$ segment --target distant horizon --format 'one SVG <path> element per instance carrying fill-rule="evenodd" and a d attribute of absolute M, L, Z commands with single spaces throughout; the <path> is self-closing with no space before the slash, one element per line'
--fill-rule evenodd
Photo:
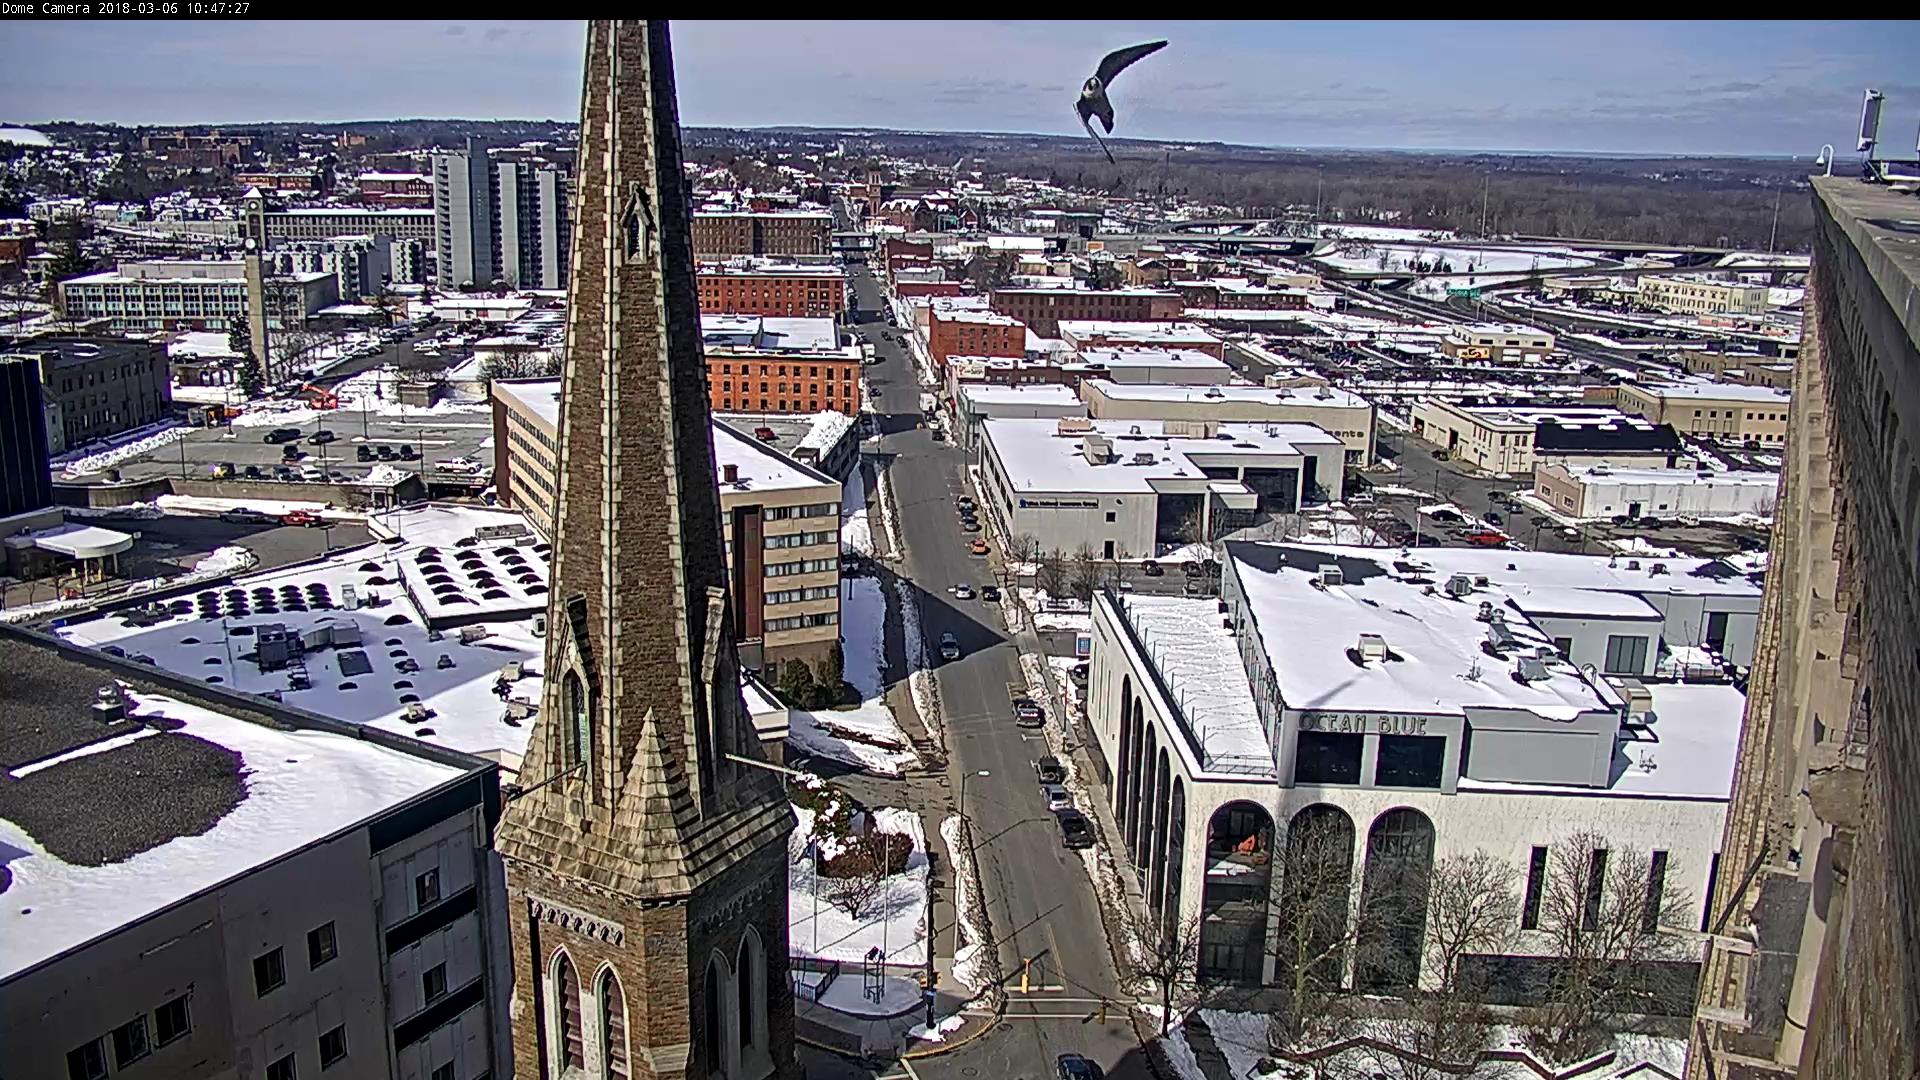
<path fill-rule="evenodd" d="M 1116 148 L 1142 145 L 1160 147 L 1188 145 L 1218 146 L 1259 151 L 1318 151 L 1502 156 L 1509 157 L 1569 157 L 1618 159 L 1795 161 L 1816 159 L 1819 150 L 1807 154 L 1558 149 L 1444 146 L 1257 144 L 1216 140 L 1181 140 L 1114 137 L 1107 141 Z M 340 120 L 278 119 L 137 123 L 60 118 L 28 122 L 0 119 L 0 130 L 28 130 L 45 135 L 44 128 L 62 124 L 130 129 L 238 129 L 254 127 L 311 125 L 330 128 L 403 123 L 440 124 L 546 124 L 578 127 L 578 121 L 552 118 L 425 117 L 421 116 Z M 1029 138 L 1073 141 L 1074 136 L 1047 132 L 879 127 L 872 125 L 811 125 L 789 124 L 753 125 L 682 123 L 689 130 L 836 134 L 851 138 L 898 136 Z M 1836 147 L 1836 160 L 1859 160 L 1861 155 Z"/>
<path fill-rule="evenodd" d="M 1303 22 L 694 21 L 672 23 L 680 119 L 689 127 L 881 128 L 894 131 L 1031 133 L 1084 137 L 1071 103 L 1101 56 L 1112 48 L 1162 38 L 1172 43 L 1115 81 L 1116 135 L 1174 143 L 1440 151 L 1468 147 L 1512 147 L 1512 153 L 1789 158 L 1854 143 L 1863 87 L 1885 91 L 1888 128 L 1905 139 L 1920 96 L 1911 58 L 1920 54 L 1920 22 L 1622 21 L 1550 22 Z M 180 126 L 182 118 L 280 115 L 318 124 L 355 116 L 576 117 L 586 28 L 580 21 L 12 21 L 0 24 L 10 63 L 0 67 L 0 98 L 15 115 L 89 117 L 83 122 Z"/>

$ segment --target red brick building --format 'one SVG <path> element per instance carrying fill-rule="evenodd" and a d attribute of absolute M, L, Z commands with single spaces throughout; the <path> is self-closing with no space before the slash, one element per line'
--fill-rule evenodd
<path fill-rule="evenodd" d="M 1109 290 L 1025 289 L 1004 288 L 992 290 L 991 310 L 1017 319 L 1042 337 L 1056 337 L 1060 320 L 1111 321 L 1170 321 L 1180 317 L 1184 309 L 1180 294 L 1170 291 L 1143 289 Z"/>
<path fill-rule="evenodd" d="M 771 212 L 720 212 L 696 213 L 693 218 L 693 242 L 695 258 L 752 255 L 827 256 L 831 254 L 832 215 L 825 211 L 775 211 Z"/>
<path fill-rule="evenodd" d="M 944 365 L 948 356 L 1024 357 L 1027 327 L 1017 319 L 993 312 L 949 311 L 936 308 L 929 312 L 929 351 L 936 364 Z"/>
<path fill-rule="evenodd" d="M 372 204 L 388 206 L 430 206 L 432 194 L 430 178 L 420 173 L 398 172 L 368 172 L 359 175 L 355 180 L 363 201 Z"/>
<path fill-rule="evenodd" d="M 749 348 L 709 347 L 705 351 L 711 410 L 718 412 L 742 412 L 811 414 L 829 410 L 857 416 L 861 403 L 859 353 L 782 353 Z"/>
<path fill-rule="evenodd" d="M 840 317 L 846 310 L 846 283 L 841 268 L 828 264 L 794 264 L 734 262 L 701 266 L 698 275 L 699 304 L 702 311 L 784 317 Z"/>
<path fill-rule="evenodd" d="M 913 297 L 956 297 L 964 294 L 965 283 L 954 281 L 926 282 L 917 281 L 901 281 L 894 284 L 894 292 L 903 299 Z"/>
<path fill-rule="evenodd" d="M 298 193 L 320 193 L 324 184 L 322 174 L 316 169 L 284 172 L 264 171 L 251 171 L 235 172 L 234 184 L 241 189 L 258 188 L 264 191 L 272 191 Z"/>
<path fill-rule="evenodd" d="M 1308 305 L 1308 292 L 1302 289 L 1261 287 L 1246 282 L 1229 280 L 1225 281 L 1176 281 L 1170 287 L 1180 295 L 1185 306 L 1191 308 L 1221 310 L 1304 310 Z"/>

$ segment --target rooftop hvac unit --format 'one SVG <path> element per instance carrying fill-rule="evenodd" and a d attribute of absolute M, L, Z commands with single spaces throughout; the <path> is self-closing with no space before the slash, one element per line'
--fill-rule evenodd
<path fill-rule="evenodd" d="M 1056 434 L 1062 436 L 1086 434 L 1094 429 L 1090 419 L 1083 417 L 1062 417 L 1057 420 Z"/>
<path fill-rule="evenodd" d="M 1545 662 L 1535 657 L 1524 657 L 1518 663 L 1515 678 L 1521 682 L 1528 683 L 1547 680 L 1551 674 Z"/>
<path fill-rule="evenodd" d="M 1649 688 L 1637 680 L 1628 679 L 1621 681 L 1620 690 L 1625 702 L 1625 712 L 1628 717 L 1641 717 L 1643 722 L 1651 721 L 1654 708 L 1653 697 Z"/>
<path fill-rule="evenodd" d="M 93 720 L 108 725 L 119 723 L 126 719 L 125 703 L 117 684 L 100 685 L 96 691 L 96 698 L 90 707 Z"/>
<path fill-rule="evenodd" d="M 1473 578 L 1469 575 L 1462 573 L 1455 573 L 1449 577 L 1445 584 L 1445 590 L 1448 594 L 1457 598 L 1462 598 L 1472 593 L 1475 587 Z"/>
<path fill-rule="evenodd" d="M 1357 651 L 1363 663 L 1384 662 L 1389 654 L 1388 645 L 1383 635 L 1371 633 L 1363 633 L 1358 636 Z"/>
<path fill-rule="evenodd" d="M 547 630 L 547 623 L 545 613 L 534 615 L 532 631 L 535 637 L 545 637 Z"/>
<path fill-rule="evenodd" d="M 499 674 L 500 678 L 509 682 L 517 681 L 523 677 L 523 664 L 519 661 L 505 663 L 501 668 Z"/>
<path fill-rule="evenodd" d="M 415 723 L 423 722 L 429 718 L 429 714 L 425 706 L 418 702 L 409 702 L 406 707 L 403 715 L 407 721 Z"/>
<path fill-rule="evenodd" d="M 1151 465 L 1155 464 L 1157 460 L 1156 455 L 1151 452 L 1138 452 L 1133 455 L 1131 459 L 1131 464 L 1138 466 Z"/>
<path fill-rule="evenodd" d="M 1496 613 L 1493 604 L 1489 601 L 1481 601 L 1476 618 L 1482 622 L 1493 622 Z"/>
<path fill-rule="evenodd" d="M 1129 434 L 1133 436 L 1142 436 L 1142 428 L 1136 424 L 1129 427 Z"/>
<path fill-rule="evenodd" d="M 1626 565 L 1626 569 L 1633 571 L 1637 571 L 1641 569 L 1641 564 L 1639 560 L 1635 559 L 1629 559 Z"/>
<path fill-rule="evenodd" d="M 1281 399 L 1289 399 L 1293 396 L 1291 389 L 1283 387 L 1277 390 L 1276 396 Z"/>
<path fill-rule="evenodd" d="M 1485 639 L 1495 652 L 1499 652 L 1519 643 L 1519 640 L 1511 628 L 1502 622 L 1488 623 Z"/>
<path fill-rule="evenodd" d="M 1316 399 L 1323 400 L 1330 400 L 1334 396 L 1331 390 L 1323 386 L 1315 392 Z"/>
<path fill-rule="evenodd" d="M 1326 586 L 1338 586 L 1344 584 L 1344 575 L 1339 565 L 1334 563 L 1323 563 L 1318 566 L 1317 573 L 1320 581 Z"/>
<path fill-rule="evenodd" d="M 1668 570 L 1665 564 L 1657 562 L 1650 565 L 1648 572 L 1650 576 L 1658 576 L 1667 574 Z"/>
<path fill-rule="evenodd" d="M 1224 398 L 1224 391 L 1217 386 L 1208 386 L 1204 392 L 1204 396 L 1210 398 Z"/>

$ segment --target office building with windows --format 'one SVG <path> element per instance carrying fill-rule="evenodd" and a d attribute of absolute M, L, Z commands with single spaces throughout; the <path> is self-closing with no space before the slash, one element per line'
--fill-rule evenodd
<path fill-rule="evenodd" d="M 1217 598 L 1104 593 L 1095 600 L 1087 715 L 1125 849 L 1151 915 L 1176 925 L 1199 924 L 1200 978 L 1254 986 L 1284 981 L 1291 932 L 1342 941 L 1351 908 L 1338 898 L 1357 889 L 1360 924 L 1314 978 L 1345 988 L 1387 994 L 1433 984 L 1438 975 L 1420 946 L 1430 901 L 1423 894 L 1395 893 L 1398 918 L 1370 925 L 1383 883 L 1424 881 L 1446 857 L 1482 851 L 1512 866 L 1518 913 L 1511 953 L 1466 955 L 1458 973 L 1519 1005 L 1554 971 L 1543 892 L 1570 885 L 1594 895 L 1613 868 L 1642 880 L 1662 932 L 1694 944 L 1715 875 L 1745 696 L 1705 660 L 1750 664 L 1760 587 L 1726 565 L 1691 558 L 1659 561 L 1464 549 L 1389 550 L 1228 541 Z M 1312 927 L 1290 923 L 1281 905 L 1308 872 L 1333 903 Z M 1690 991 L 1698 944 L 1659 970 Z M 1577 837 L 1583 882 L 1554 879 Z"/>
<path fill-rule="evenodd" d="M 572 238 L 570 174 L 558 165 L 546 162 L 495 160 L 484 146 L 470 139 L 464 150 L 433 155 L 433 221 L 438 283 L 442 289 L 457 289 L 469 285 L 485 288 L 494 280 L 525 289 L 566 289 Z"/>
<path fill-rule="evenodd" d="M 496 765 L 382 730 L 343 723 L 24 631 L 0 627 L 0 674 L 12 691 L 0 718 L 0 848 L 9 853 L 0 874 L 0 1031 L 5 1031 L 7 1075 L 95 1080 L 113 1077 L 390 1077 L 431 1080 L 505 1075 L 509 1060 L 506 894 L 491 839 L 501 808 Z"/>

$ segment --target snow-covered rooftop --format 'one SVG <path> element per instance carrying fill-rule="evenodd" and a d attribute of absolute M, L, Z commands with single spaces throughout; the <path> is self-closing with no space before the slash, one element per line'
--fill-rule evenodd
<path fill-rule="evenodd" d="M 1690 469 L 1638 468 L 1606 466 L 1602 465 L 1569 470 L 1573 476 L 1588 483 L 1630 485 L 1669 485 L 1739 487 L 1759 487 L 1772 490 L 1778 487 L 1780 477 L 1777 473 L 1758 471 L 1703 471 Z"/>
<path fill-rule="evenodd" d="M 1685 399 L 1701 399 L 1724 400 L 1785 406 L 1790 403 L 1791 395 L 1788 390 L 1768 387 L 1703 381 L 1697 382 L 1644 385 L 1635 388 L 1640 392 L 1662 400 Z"/>
<path fill-rule="evenodd" d="M 1131 626 L 1186 718 L 1194 738 L 1201 744 L 1201 769 L 1272 776 L 1275 762 L 1240 660 L 1233 632 L 1223 628 L 1214 600 L 1135 594 L 1121 598 Z"/>
<path fill-rule="evenodd" d="M 1209 479 L 1203 466 L 1219 463 L 1245 463 L 1278 468 L 1299 460 L 1304 448 L 1340 446 L 1339 439 L 1310 424 L 1220 424 L 1218 438 L 1163 434 L 1163 421 L 1094 421 L 1091 430 L 1109 440 L 1113 459 L 1097 465 L 1085 455 L 1086 432 L 1060 434 L 1058 419 L 986 419 L 982 430 L 1011 487 L 1017 492 L 1055 493 L 1066 492 L 1144 493 L 1156 490 L 1156 482 L 1186 480 L 1202 483 Z M 1136 455 L 1152 457 L 1152 463 L 1133 464 Z"/>
<path fill-rule="evenodd" d="M 1478 599 L 1500 599 L 1496 594 L 1462 600 L 1398 578 L 1382 561 L 1382 549 L 1287 547 L 1230 542 L 1226 551 L 1249 604 L 1251 620 L 1276 675 L 1280 698 L 1293 709 L 1419 714 L 1458 714 L 1470 707 L 1513 707 L 1559 721 L 1610 706 L 1576 668 L 1564 663 L 1551 664 L 1549 678 L 1523 683 L 1511 678 L 1512 661 L 1490 658 L 1480 650 L 1488 627 L 1478 619 Z M 1383 636 L 1391 659 L 1360 664 L 1351 658 L 1362 633 Z M 1514 619 L 1507 624 L 1523 647 L 1554 645 L 1550 638 L 1531 625 Z M 1319 586 L 1318 566 L 1336 562 L 1343 570 L 1344 584 Z"/>
<path fill-rule="evenodd" d="M 1115 401 L 1252 403 L 1299 408 L 1367 408 L 1369 403 L 1359 395 L 1331 386 L 1273 388 L 1240 384 L 1197 386 L 1153 384 L 1124 384 L 1102 379 L 1088 379 L 1082 384 L 1096 388 L 1100 395 Z"/>
<path fill-rule="evenodd" d="M 956 395 L 970 405 L 979 406 L 1004 405 L 1034 405 L 1052 407 L 1070 407 L 1082 405 L 1080 399 L 1071 387 L 1059 383 L 1007 385 L 987 383 L 967 383 L 956 387 Z"/>
<path fill-rule="evenodd" d="M 1162 322 L 1106 320 L 1061 320 L 1058 324 L 1058 331 L 1064 339 L 1083 340 L 1102 338 L 1141 342 L 1165 342 L 1175 344 L 1218 341 L 1217 337 L 1205 328 L 1190 322 Z"/>
<path fill-rule="evenodd" d="M 199 821 L 157 830 L 149 847 L 144 837 L 113 846 L 139 848 L 115 861 L 92 866 L 74 851 L 64 860 L 52 832 L 0 817 L 0 847 L 8 851 L 5 907 L 0 907 L 0 981 L 261 865 L 267 864 L 462 777 L 464 770 L 341 734 L 315 730 L 283 730 L 225 715 L 157 693 L 127 692 L 131 716 L 147 726 L 36 761 L 15 765 L 8 777 L 17 784 L 55 784 L 62 770 L 84 770 L 90 782 L 124 785 L 155 805 L 178 795 L 187 806 L 205 802 L 200 789 L 226 783 L 236 789 L 236 799 L 196 834 L 187 834 Z M 175 806 L 159 816 L 170 819 L 190 812 Z"/>
<path fill-rule="evenodd" d="M 1123 348 L 1089 348 L 1080 350 L 1079 355 L 1082 363 L 1116 369 L 1174 367 L 1195 371 L 1230 371 L 1227 364 L 1207 353 L 1191 349 Z"/>
<path fill-rule="evenodd" d="M 725 423 L 713 422 L 714 462 L 721 490 L 762 491 L 828 487 L 837 492 L 840 487 L 838 482 L 766 446 L 749 434 L 739 432 Z M 735 467 L 738 479 L 730 484 L 723 478 L 728 465 Z"/>
<path fill-rule="evenodd" d="M 708 347 L 726 346 L 784 351 L 822 352 L 838 349 L 838 339 L 833 319 L 829 318 L 792 318 L 729 314 L 702 314 L 701 319 L 703 340 Z"/>

